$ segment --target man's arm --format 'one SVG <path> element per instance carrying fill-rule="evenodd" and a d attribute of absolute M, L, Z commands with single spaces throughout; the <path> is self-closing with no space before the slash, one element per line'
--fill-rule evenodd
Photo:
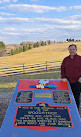
<path fill-rule="evenodd" d="M 64 59 L 61 65 L 61 77 L 62 79 L 65 78 L 65 62 Z"/>
<path fill-rule="evenodd" d="M 78 80 L 79 83 L 81 83 L 81 75 L 80 76 Z M 80 63 L 79 63 L 81 69 L 81 57 L 80 55 L 79 59 L 80 57 Z M 81 70 L 80 68 L 80 74 L 81 74 Z"/>
<path fill-rule="evenodd" d="M 65 76 L 65 62 L 64 59 L 61 65 L 61 77 L 63 82 L 67 82 L 67 78 Z"/>

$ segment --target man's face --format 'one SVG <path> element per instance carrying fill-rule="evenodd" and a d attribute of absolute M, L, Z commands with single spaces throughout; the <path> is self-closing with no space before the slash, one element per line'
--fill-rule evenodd
<path fill-rule="evenodd" d="M 70 55 L 74 56 L 75 55 L 76 55 L 77 50 L 75 46 L 71 46 L 70 48 L 69 46 L 69 51 Z"/>

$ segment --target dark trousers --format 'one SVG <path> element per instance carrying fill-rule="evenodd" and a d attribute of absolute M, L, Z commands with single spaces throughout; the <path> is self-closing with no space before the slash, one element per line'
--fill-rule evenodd
<path fill-rule="evenodd" d="M 80 101 L 80 97 L 81 87 L 81 83 L 77 82 L 73 84 L 70 84 L 71 86 L 72 91 L 76 102 L 77 107 L 79 110 Z"/>

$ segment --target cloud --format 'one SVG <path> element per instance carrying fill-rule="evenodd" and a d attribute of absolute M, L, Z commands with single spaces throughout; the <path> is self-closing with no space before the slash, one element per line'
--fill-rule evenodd
<path fill-rule="evenodd" d="M 81 15 L 74 15 L 69 17 L 72 19 L 81 19 Z"/>
<path fill-rule="evenodd" d="M 13 2 L 17 2 L 19 0 L 0 0 L 0 3 L 8 3 Z"/>
<path fill-rule="evenodd" d="M 67 19 L 69 20 L 64 19 L 54 18 L 55 19 L 51 18 L 35 18 L 33 19 L 37 21 L 44 22 L 54 23 L 67 24 L 81 24 L 81 21 L 71 20 Z"/>
<path fill-rule="evenodd" d="M 37 33 L 35 34 L 45 32 L 47 30 L 47 26 L 46 28 L 42 28 L 41 26 L 37 28 L 31 28 L 33 29 L 29 28 L 28 29 L 22 28 L 18 28 L 12 27 L 4 28 L 3 31 L 2 30 L 0 36 L 1 34 L 12 35 L 20 35 L 25 34 L 23 35 L 32 34 Z"/>
<path fill-rule="evenodd" d="M 17 2 L 19 0 L 13 0 L 13 2 Z"/>
<path fill-rule="evenodd" d="M 6 18 L 0 17 L 0 24 L 3 23 L 8 24 L 12 24 L 10 23 L 14 24 L 18 24 L 30 22 L 30 19 L 28 18 Z"/>
<path fill-rule="evenodd" d="M 31 0 L 29 1 L 35 2 L 39 1 L 37 0 Z"/>
<path fill-rule="evenodd" d="M 0 15 L 5 16 L 12 16 L 16 15 L 16 14 L 4 12 L 0 12 Z"/>
<path fill-rule="evenodd" d="M 13 27 L 7 27 L 9 28 L 4 28 L 5 31 L 16 31 L 17 29 Z"/>
<path fill-rule="evenodd" d="M 8 2 L 9 4 L 10 0 L 0 0 L 0 3 L 4 3 Z"/>
<path fill-rule="evenodd" d="M 15 43 L 20 43 L 22 41 L 37 41 L 44 40 L 44 41 L 49 39 L 55 41 L 53 40 L 58 41 L 62 40 L 61 41 L 65 39 L 65 41 L 68 37 L 72 37 L 74 38 L 78 37 L 80 40 L 80 37 L 81 25 L 77 26 L 79 25 L 70 25 L 72 24 L 66 25 L 45 25 L 47 24 L 43 25 L 44 26 L 40 25 L 39 27 L 31 28 L 27 28 L 21 27 L 21 26 L 17 28 L 15 27 L 5 27 L 3 30 L 1 27 L 0 33 L 0 37 L 4 39 L 2 39 L 5 43 L 9 44 L 10 43 L 14 43 L 15 40 Z M 78 27 L 78 31 L 76 30 Z M 75 35 L 76 33 L 76 37 Z"/>
<path fill-rule="evenodd" d="M 79 31 L 81 29 L 81 25 L 73 25 L 69 24 L 71 25 L 64 25 L 66 26 L 62 25 L 45 25 L 43 26 L 41 25 L 37 27 L 33 28 L 27 28 L 21 27 L 17 28 L 13 27 L 7 27 L 6 29 L 6 26 L 3 30 L 2 28 L 0 34 L 2 36 L 6 36 L 4 35 L 9 36 L 23 36 L 21 35 L 26 36 L 30 35 L 29 36 L 33 35 L 33 37 L 37 37 L 35 36 L 39 35 L 39 40 L 41 35 L 42 36 L 45 35 L 45 38 L 48 34 L 48 37 L 51 31 L 51 35 L 58 32 L 56 31 L 59 31 L 59 33 L 63 31 L 67 32 L 64 30 L 69 30 L 74 31 L 78 29 Z"/>
<path fill-rule="evenodd" d="M 42 13 L 52 11 L 58 11 L 56 12 L 66 11 L 66 7 L 62 6 L 58 7 L 44 6 L 35 5 L 23 4 L 9 4 L 11 5 L 7 5 L 3 7 L 0 8 L 3 9 L 9 9 L 17 11 L 28 12 L 33 12 Z"/>
<path fill-rule="evenodd" d="M 56 24 L 64 24 L 62 25 L 66 24 L 77 25 L 81 25 L 81 21 L 73 20 L 70 19 L 66 20 L 68 19 L 64 19 L 54 18 L 56 19 L 50 18 L 18 18 L 20 17 L 16 18 L 18 17 L 14 18 L 10 18 L 0 17 L 0 24 L 4 24 L 2 23 L 8 24 L 12 24 L 10 23 L 14 24 L 18 24 L 31 23 L 31 24 L 36 23 L 34 24 L 40 23 L 44 23 L 48 24 L 49 23 L 54 24 L 58 23 Z"/>
<path fill-rule="evenodd" d="M 70 6 L 69 10 L 70 8 L 70 10 L 74 9 L 78 10 L 76 9 L 81 10 L 81 5 L 77 5 L 79 6 Z"/>
<path fill-rule="evenodd" d="M 55 11 L 60 12 L 72 10 L 81 10 L 81 5 L 75 6 L 65 7 L 67 6 L 57 6 L 59 7 L 49 6 L 36 5 L 24 4 L 8 4 L 10 5 L 6 5 L 0 8 L 1 9 L 9 9 L 19 11 L 26 12 L 30 12 L 43 13 L 51 11 Z M 0 3 L 8 2 L 6 3 L 14 2 L 14 3 L 18 1 L 19 0 L 0 0 Z M 37 0 L 30 0 L 33 1 L 39 1 Z"/>

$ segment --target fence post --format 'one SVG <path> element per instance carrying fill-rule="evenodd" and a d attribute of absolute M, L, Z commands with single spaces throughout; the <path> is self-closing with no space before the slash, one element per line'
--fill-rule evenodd
<path fill-rule="evenodd" d="M 23 65 L 23 75 L 25 73 L 24 64 Z"/>
<path fill-rule="evenodd" d="M 46 72 L 47 70 L 47 60 L 46 62 Z"/>

